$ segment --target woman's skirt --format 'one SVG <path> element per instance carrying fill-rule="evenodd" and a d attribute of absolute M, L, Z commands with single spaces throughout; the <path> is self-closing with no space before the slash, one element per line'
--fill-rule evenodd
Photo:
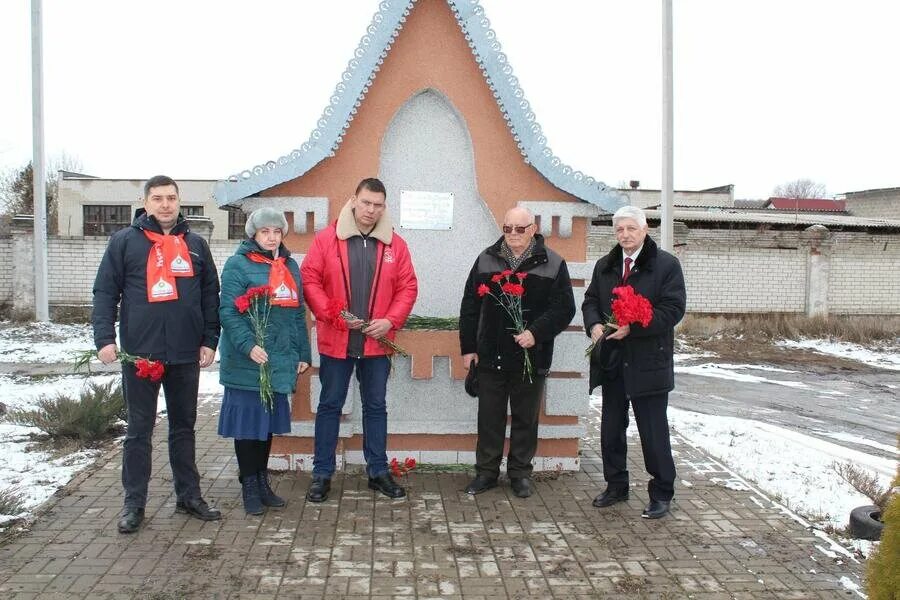
<path fill-rule="evenodd" d="M 265 409 L 261 401 L 259 392 L 255 390 L 247 390 L 225 387 L 219 418 L 218 431 L 219 435 L 236 439 L 265 440 L 272 434 L 289 433 L 291 425 L 290 406 L 286 394 L 274 393 L 274 405 L 272 413 Z"/>

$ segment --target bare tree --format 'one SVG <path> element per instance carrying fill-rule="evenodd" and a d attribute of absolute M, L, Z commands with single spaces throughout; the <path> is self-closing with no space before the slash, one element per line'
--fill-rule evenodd
<path fill-rule="evenodd" d="M 779 198 L 806 199 L 804 198 L 827 198 L 827 194 L 825 185 L 808 179 L 798 179 L 776 186 L 774 189 L 772 195 Z"/>
<path fill-rule="evenodd" d="M 10 216 L 17 214 L 33 214 L 34 210 L 33 179 L 33 166 L 30 162 L 23 167 L 11 169 L 4 173 L 0 174 L 0 212 Z M 62 153 L 49 159 L 46 177 L 47 217 L 48 229 L 54 234 L 57 226 L 59 170 L 78 170 L 82 168 L 80 160 L 65 153 Z"/>

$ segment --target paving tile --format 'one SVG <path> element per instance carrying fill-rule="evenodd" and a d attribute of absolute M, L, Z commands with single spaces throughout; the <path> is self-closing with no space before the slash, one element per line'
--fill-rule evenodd
<path fill-rule="evenodd" d="M 639 443 L 630 438 L 629 465 L 635 479 L 630 501 L 603 510 L 591 507 L 591 499 L 604 488 L 596 415 L 586 420 L 589 432 L 582 446 L 582 469 L 577 473 L 535 477 L 537 494 L 526 500 L 513 497 L 506 484 L 474 498 L 461 492 L 471 473 L 413 473 L 405 482 L 409 498 L 393 501 L 368 491 L 363 475 L 348 472 L 336 475 L 330 500 L 320 505 L 307 504 L 303 497 L 310 480 L 307 473 L 276 474 L 275 487 L 288 501 L 288 507 L 254 518 L 243 513 L 232 443 L 216 436 L 216 398 L 198 416 L 197 457 L 206 499 L 223 510 L 226 519 L 208 524 L 176 513 L 163 422 L 158 423 L 154 435 L 153 472 L 145 526 L 134 535 L 120 536 L 114 529 L 121 502 L 119 450 L 114 451 L 66 497 L 55 499 L 27 533 L 0 547 L 0 595 L 4 598 L 126 598 L 137 597 L 235 599 L 457 599 L 634 598 L 755 599 L 846 598 L 840 576 L 858 581 L 865 565 L 828 562 L 815 548 L 822 541 L 774 508 L 763 508 L 750 499 L 759 494 L 726 489 L 710 481 L 723 475 L 720 466 L 675 438 L 677 468 L 694 486 L 678 489 L 671 516 L 651 523 L 639 517 L 647 496 Z"/>

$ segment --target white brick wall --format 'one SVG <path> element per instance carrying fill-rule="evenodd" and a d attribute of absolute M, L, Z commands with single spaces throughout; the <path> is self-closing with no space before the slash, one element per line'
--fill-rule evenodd
<path fill-rule="evenodd" d="M 694 229 L 683 241 L 676 236 L 676 251 L 685 272 L 689 311 L 723 313 L 772 312 L 805 312 L 808 246 L 801 240 L 801 233 L 793 231 L 715 230 Z M 900 314 L 900 235 L 873 235 L 857 232 L 836 232 L 831 234 L 832 246 L 824 249 L 830 264 L 828 279 L 828 309 L 831 314 Z M 56 305 L 91 304 L 93 280 L 108 238 L 50 237 L 48 241 L 50 303 Z M 12 238 L 0 238 L 0 302 L 12 302 Z M 588 239 L 588 265 L 592 264 L 614 244 L 611 227 L 591 227 Z M 212 240 L 211 250 L 219 271 L 239 243 L 235 240 Z M 652 236 L 658 240 L 657 231 L 651 231 Z"/>
<path fill-rule="evenodd" d="M 873 236 L 861 237 L 855 234 L 837 233 L 832 253 L 829 279 L 828 300 L 830 312 L 838 314 L 900 314 L 900 240 L 893 236 Z"/>
<path fill-rule="evenodd" d="M 53 236 L 48 239 L 48 270 L 50 275 L 48 285 L 48 297 L 51 305 L 75 305 L 90 304 L 92 297 L 92 291 L 99 263 L 108 243 L 108 237 L 86 237 L 78 238 Z"/>
<path fill-rule="evenodd" d="M 50 303 L 56 305 L 73 305 L 90 304 L 92 300 L 92 291 L 97 269 L 108 242 L 107 237 L 61 237 L 53 236 L 48 239 L 48 267 L 51 275 L 48 290 Z M 213 258 L 220 273 L 225 262 L 234 252 L 238 244 L 237 240 L 214 240 L 209 243 Z M 0 283 L 5 283 L 2 289 L 7 298 L 0 296 L 0 301 L 8 300 L 10 293 L 9 238 L 0 239 Z M 303 255 L 296 255 L 297 260 L 302 260 Z"/>
<path fill-rule="evenodd" d="M 771 312 L 805 312 L 809 247 L 802 240 L 800 231 L 715 230 L 692 229 L 684 240 L 676 238 L 676 253 L 681 261 L 685 275 L 688 299 L 688 311 L 723 313 Z M 875 235 L 859 232 L 836 232 L 832 234 L 833 246 L 825 250 L 830 256 L 828 308 L 830 314 L 900 314 L 900 235 Z M 607 252 L 615 243 L 610 226 L 592 226 L 588 238 L 588 259 L 591 263 Z M 656 229 L 649 233 L 656 240 L 660 239 Z"/>
<path fill-rule="evenodd" d="M 12 299 L 12 285 L 11 252 L 11 241 L 10 237 L 0 238 L 0 303 L 9 303 Z"/>

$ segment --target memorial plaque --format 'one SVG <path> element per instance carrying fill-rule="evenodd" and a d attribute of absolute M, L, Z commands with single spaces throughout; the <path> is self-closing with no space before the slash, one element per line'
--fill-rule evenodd
<path fill-rule="evenodd" d="M 405 229 L 436 230 L 452 230 L 453 218 L 453 193 L 414 191 L 402 190 L 400 201 L 400 228 Z"/>

